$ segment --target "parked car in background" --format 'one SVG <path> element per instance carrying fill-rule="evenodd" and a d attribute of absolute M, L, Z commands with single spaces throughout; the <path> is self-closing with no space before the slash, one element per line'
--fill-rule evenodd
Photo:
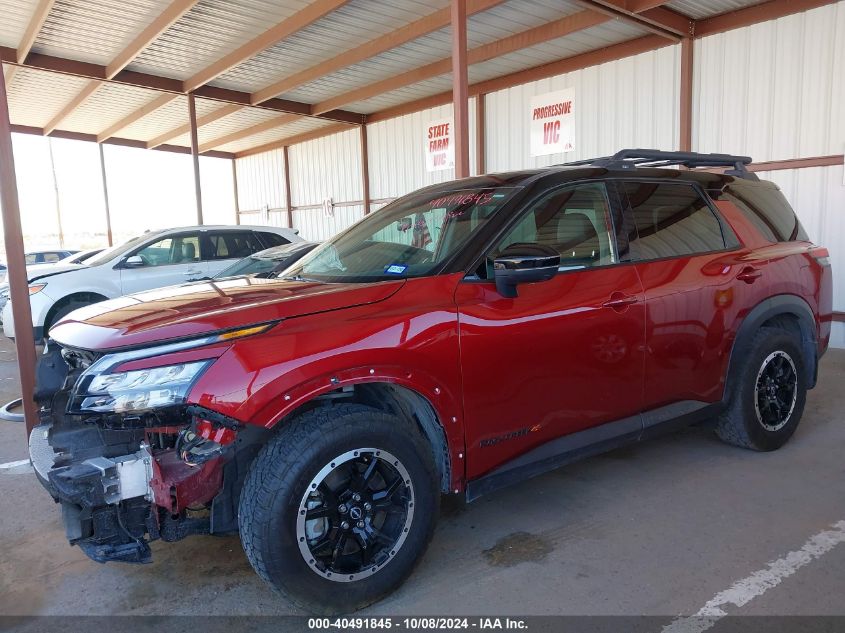
<path fill-rule="evenodd" d="M 80 307 L 126 294 L 212 277 L 218 272 L 246 256 L 267 248 L 304 240 L 291 229 L 261 226 L 202 226 L 160 230 L 145 233 L 122 244 L 105 250 L 83 263 L 28 267 L 29 293 L 32 311 L 32 326 L 35 339 L 40 341 L 50 326 L 72 311 Z M 16 335 L 10 301 L 2 309 L 2 323 L 4 334 L 9 337 Z"/>
<path fill-rule="evenodd" d="M 102 248 L 98 248 L 96 249 L 91 249 L 80 251 L 65 258 L 55 263 L 60 264 L 72 264 L 83 263 L 106 249 Z"/>
<path fill-rule="evenodd" d="M 32 273 L 33 269 L 36 271 L 41 270 L 47 267 L 66 264 L 72 264 L 81 263 L 99 253 L 105 249 L 90 249 L 77 252 L 53 263 L 43 264 L 35 264 L 27 265 L 27 269 L 28 275 Z M 0 315 L 9 299 L 9 286 L 6 280 L 7 270 L 6 265 L 0 265 Z"/>
<path fill-rule="evenodd" d="M 273 278 L 307 254 L 321 243 L 302 241 L 267 249 L 249 256 L 233 264 L 217 274 L 214 278 L 219 279 L 238 276 L 253 276 L 265 278 Z"/>
<path fill-rule="evenodd" d="M 39 360 L 38 405 L 42 415 L 29 440 L 34 471 L 62 507 L 67 537 L 95 561 L 150 561 L 150 540 L 239 532 L 247 557 L 262 579 L 297 603 L 317 613 L 345 612 L 365 606 L 392 591 L 410 574 L 434 533 L 441 493 L 464 494 L 468 500 L 579 459 L 690 424 L 711 422 L 722 441 L 757 451 L 777 450 L 794 434 L 831 336 L 832 276 L 827 250 L 812 243 L 779 188 L 745 170 L 746 157 L 633 150 L 579 164 L 489 175 L 438 184 L 400 198 L 318 247 L 276 279 L 231 279 L 148 292 L 82 309 L 52 327 L 50 351 Z M 751 460 L 745 489 L 765 485 Z M 697 171 L 697 167 L 728 166 L 726 174 Z"/>
<path fill-rule="evenodd" d="M 80 252 L 77 250 L 44 250 L 42 251 L 36 251 L 25 253 L 25 261 L 27 265 L 34 264 L 47 264 L 56 263 L 75 254 Z"/>

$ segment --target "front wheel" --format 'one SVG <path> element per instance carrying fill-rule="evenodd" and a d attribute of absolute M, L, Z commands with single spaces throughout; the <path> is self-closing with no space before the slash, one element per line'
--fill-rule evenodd
<path fill-rule="evenodd" d="M 257 574 L 300 607 L 319 614 L 347 613 L 372 603 L 401 585 L 422 555 L 432 535 L 439 507 L 439 495 L 432 452 L 414 423 L 360 404 L 315 409 L 298 417 L 272 439 L 257 456 L 242 491 L 239 514 L 240 532 L 245 551 Z"/>
<path fill-rule="evenodd" d="M 778 328 L 764 327 L 755 336 L 750 351 L 737 375 L 737 382 L 731 387 L 731 397 L 728 407 L 720 417 L 716 429 L 717 435 L 724 441 L 742 447 L 760 451 L 776 450 L 785 444 L 795 431 L 801 418 L 806 398 L 806 372 L 801 350 L 794 336 L 790 333 Z"/>

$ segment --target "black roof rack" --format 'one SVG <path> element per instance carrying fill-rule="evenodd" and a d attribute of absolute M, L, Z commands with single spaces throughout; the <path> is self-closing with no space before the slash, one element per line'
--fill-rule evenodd
<path fill-rule="evenodd" d="M 751 180 L 757 180 L 757 176 L 745 168 L 752 162 L 751 157 L 711 153 L 707 154 L 703 153 L 655 150 L 651 149 L 624 149 L 611 156 L 595 158 L 565 163 L 564 166 L 573 166 L 586 165 L 616 169 L 632 169 L 638 167 L 662 167 L 678 165 L 690 168 L 705 167 L 729 167 L 724 173 L 730 175 Z"/>

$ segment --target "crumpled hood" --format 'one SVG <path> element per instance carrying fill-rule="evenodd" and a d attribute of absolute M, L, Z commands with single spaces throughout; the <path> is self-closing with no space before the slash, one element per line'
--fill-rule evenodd
<path fill-rule="evenodd" d="M 50 337 L 64 345 L 87 350 L 103 350 L 146 345 L 167 340 L 202 335 L 210 332 L 247 326 L 253 324 L 375 303 L 388 298 L 402 287 L 404 280 L 349 284 L 335 284 L 240 277 L 222 280 L 201 282 L 170 287 L 122 297 L 88 306 L 75 311 L 50 330 Z"/>

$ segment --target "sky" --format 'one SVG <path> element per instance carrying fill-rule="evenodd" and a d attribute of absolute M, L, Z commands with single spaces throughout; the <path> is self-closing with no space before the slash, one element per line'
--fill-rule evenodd
<path fill-rule="evenodd" d="M 18 190 L 25 247 L 26 251 L 60 247 L 58 232 L 60 216 L 65 248 L 80 249 L 106 246 L 106 218 L 98 149 L 95 143 L 62 139 L 52 139 L 33 135 L 13 134 L 13 141 Z M 104 145 L 112 228 L 115 244 L 148 230 L 196 224 L 192 162 L 189 155 L 160 151 Z M 235 207 L 231 160 L 201 157 L 200 162 L 204 218 L 205 224 L 235 224 Z M 5 261 L 3 245 L 0 241 L 0 261 Z M 51 145 L 55 170 L 54 178 L 50 155 Z"/>

